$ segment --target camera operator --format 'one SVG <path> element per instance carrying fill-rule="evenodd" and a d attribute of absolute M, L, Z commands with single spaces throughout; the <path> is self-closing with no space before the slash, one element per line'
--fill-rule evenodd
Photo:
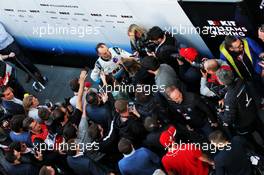
<path fill-rule="evenodd" d="M 177 74 L 178 72 L 178 65 L 176 60 L 171 57 L 172 54 L 178 53 L 178 44 L 176 38 L 173 37 L 170 33 L 166 32 L 163 31 L 160 27 L 156 26 L 154 26 L 148 31 L 147 36 L 150 41 L 156 44 L 155 50 L 151 51 L 152 52 L 148 51 L 149 55 L 156 56 L 159 60 L 161 64 L 164 63 L 168 64 L 169 65 L 174 69 Z"/>
<path fill-rule="evenodd" d="M 172 56 L 175 56 L 179 65 L 179 75 L 181 79 L 187 86 L 187 90 L 191 92 L 198 93 L 199 93 L 200 86 L 201 72 L 200 72 L 202 65 L 201 60 L 199 56 L 199 54 L 195 48 L 182 48 L 179 50 L 179 54 L 175 54 Z"/>
<path fill-rule="evenodd" d="M 216 72 L 221 69 L 231 69 L 227 64 L 227 63 L 221 60 L 217 59 L 209 59 L 204 62 L 204 71 L 201 71 L 202 74 L 200 91 L 201 95 L 203 95 L 212 99 L 213 99 L 217 100 L 220 106 L 223 106 L 223 99 L 225 95 L 226 91 L 226 87 L 225 86 L 220 84 L 216 75 Z"/>

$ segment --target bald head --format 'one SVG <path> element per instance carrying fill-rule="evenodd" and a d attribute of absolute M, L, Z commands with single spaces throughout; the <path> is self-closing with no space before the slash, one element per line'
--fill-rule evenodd
<path fill-rule="evenodd" d="M 204 68 L 207 72 L 207 73 L 211 74 L 215 74 L 215 72 L 219 69 L 219 65 L 217 61 L 215 60 L 217 59 L 210 59 L 204 62 Z"/>

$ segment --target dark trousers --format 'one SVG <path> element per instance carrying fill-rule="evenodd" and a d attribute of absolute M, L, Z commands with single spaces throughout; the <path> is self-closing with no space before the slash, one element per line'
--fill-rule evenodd
<path fill-rule="evenodd" d="M 246 86 L 249 92 L 253 98 L 258 108 L 259 108 L 259 107 L 261 103 L 263 97 L 264 99 L 263 87 L 264 89 L 264 84 L 262 84 L 262 78 L 258 75 L 256 75 L 254 76 L 252 81 L 246 81 Z"/>
<path fill-rule="evenodd" d="M 25 69 L 25 68 L 34 75 L 42 82 L 43 81 L 42 78 L 41 74 L 38 68 L 22 53 L 19 47 L 16 43 L 15 41 L 12 43 L 4 49 L 2 50 L 0 50 L 0 54 L 8 55 L 10 52 L 14 52 L 16 55 L 16 59 L 14 58 L 10 58 L 6 61 L 8 61 L 14 64 L 21 69 L 27 73 L 28 73 Z M 24 67 L 21 66 L 18 62 L 18 61 L 24 65 Z"/>
<path fill-rule="evenodd" d="M 263 142 L 264 140 L 264 129 L 263 131 L 264 126 L 262 121 L 258 118 L 256 118 L 255 122 L 249 127 L 248 132 L 247 132 L 244 134 L 242 134 L 238 131 L 237 133 L 240 135 L 245 137 L 250 144 L 254 147 L 256 151 L 263 154 L 264 152 L 264 145 L 260 145 L 254 137 L 253 135 L 255 132 L 259 134 Z"/>

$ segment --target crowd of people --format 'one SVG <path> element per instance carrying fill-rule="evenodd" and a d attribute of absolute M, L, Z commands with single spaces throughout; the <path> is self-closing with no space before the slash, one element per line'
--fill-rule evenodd
<path fill-rule="evenodd" d="M 263 161 L 264 147 L 264 128 L 263 122 L 264 98 L 264 52 L 260 45 L 249 37 L 243 38 L 236 36 L 226 36 L 219 48 L 220 54 L 219 58 L 206 58 L 194 48 L 185 46 L 177 41 L 175 37 L 157 26 L 147 29 L 132 23 L 128 28 L 128 36 L 130 40 L 132 53 L 117 47 L 109 47 L 104 43 L 98 43 L 95 48 L 98 58 L 90 74 L 86 70 L 82 70 L 79 77 L 72 77 L 68 84 L 74 95 L 70 98 L 65 97 L 65 102 L 52 102 L 41 104 L 36 96 L 31 95 L 18 81 L 15 75 L 15 68 L 10 65 L 8 60 L 29 71 L 29 78 L 33 74 L 36 79 L 44 84 L 48 81 L 33 64 L 22 53 L 11 35 L 0 24 L 0 66 L 1 72 L 0 87 L 2 115 L 2 125 L 0 129 L 0 165 L 2 173 L 10 175 L 109 175 L 119 174 L 126 175 L 205 175 L 209 174 L 224 175 L 249 175 L 256 174 L 261 169 L 260 165 Z M 258 33 L 260 39 L 264 42 L 264 26 L 260 26 Z M 87 75 L 91 78 L 93 82 L 88 82 Z"/>

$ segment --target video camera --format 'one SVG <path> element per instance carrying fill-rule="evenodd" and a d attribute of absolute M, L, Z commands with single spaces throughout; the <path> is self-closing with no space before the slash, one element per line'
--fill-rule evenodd
<path fill-rule="evenodd" d="M 155 43 L 151 41 L 147 41 L 143 43 L 143 48 L 144 46 L 145 51 L 151 53 L 151 52 L 155 52 L 156 47 L 157 47 Z"/>
<path fill-rule="evenodd" d="M 198 69 L 204 70 L 204 62 L 199 62 L 201 63 L 197 62 L 195 62 L 195 61 L 191 63 L 191 67 L 192 66 L 196 68 L 200 68 Z"/>

